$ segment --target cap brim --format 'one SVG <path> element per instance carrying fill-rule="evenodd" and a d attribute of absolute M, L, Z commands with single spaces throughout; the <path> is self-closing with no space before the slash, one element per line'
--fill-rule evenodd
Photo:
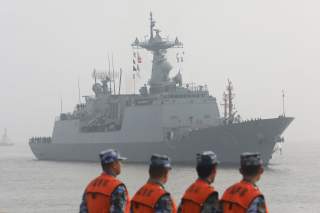
<path fill-rule="evenodd" d="M 213 162 L 202 162 L 200 161 L 199 163 L 199 161 L 195 164 L 200 165 L 219 165 L 220 163 L 221 162 L 217 160 Z"/>
<path fill-rule="evenodd" d="M 128 159 L 125 157 L 119 157 L 118 160 L 120 161 L 124 161 Z"/>
<path fill-rule="evenodd" d="M 170 170 L 172 169 L 172 168 L 171 164 L 165 164 L 164 167 Z"/>

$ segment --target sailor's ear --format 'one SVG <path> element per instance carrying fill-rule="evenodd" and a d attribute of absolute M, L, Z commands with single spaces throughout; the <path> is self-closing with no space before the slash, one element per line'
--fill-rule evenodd
<path fill-rule="evenodd" d="M 240 175 L 241 174 L 243 174 L 242 168 L 239 168 Z"/>
<path fill-rule="evenodd" d="M 261 166 L 259 170 L 259 173 L 262 174 L 264 173 L 264 168 Z"/>
<path fill-rule="evenodd" d="M 217 166 L 214 166 L 212 170 L 212 173 L 216 174 L 217 172 Z"/>

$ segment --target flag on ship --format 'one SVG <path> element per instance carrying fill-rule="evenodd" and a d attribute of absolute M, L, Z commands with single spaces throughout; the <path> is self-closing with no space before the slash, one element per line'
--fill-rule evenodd
<path fill-rule="evenodd" d="M 133 71 L 136 72 L 137 72 L 138 76 L 137 74 L 138 78 L 140 75 L 138 73 L 140 70 L 140 66 L 138 65 L 142 63 L 142 59 L 139 53 L 137 52 L 133 52 Z"/>

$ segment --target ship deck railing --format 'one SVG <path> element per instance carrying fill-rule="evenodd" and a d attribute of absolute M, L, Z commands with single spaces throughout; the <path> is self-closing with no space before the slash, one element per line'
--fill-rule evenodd
<path fill-rule="evenodd" d="M 183 94 L 173 94 L 163 95 L 164 98 L 195 98 L 206 97 L 209 95 L 206 93 L 201 92 L 203 93 L 193 93 L 187 94 L 189 93 Z"/>
<path fill-rule="evenodd" d="M 188 89 L 192 92 L 200 92 L 198 93 L 204 92 L 208 92 L 208 88 L 207 85 L 197 85 L 194 83 L 186 83 L 181 86 L 184 87 Z"/>

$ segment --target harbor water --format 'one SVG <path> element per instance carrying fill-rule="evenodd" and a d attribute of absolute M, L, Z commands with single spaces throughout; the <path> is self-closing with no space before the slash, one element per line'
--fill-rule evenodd
<path fill-rule="evenodd" d="M 0 213 L 31 213 L 78 212 L 82 194 L 87 183 L 93 178 L 99 174 L 101 170 L 99 163 L 71 162 L 63 162 L 41 161 L 36 160 L 26 143 L 16 143 L 15 146 L 7 147 L 0 147 Z M 320 206 L 320 194 L 318 193 L 320 189 L 320 164 L 319 160 L 320 146 L 319 141 L 286 141 L 283 147 L 282 155 L 276 153 L 269 166 L 265 171 L 258 185 L 264 193 L 271 213 L 292 212 L 314 213 L 319 212 Z M 166 187 L 173 195 L 176 201 L 179 202 L 181 196 L 187 186 L 197 177 L 193 166 L 173 165 L 173 169 Z M 120 179 L 126 183 L 131 196 L 144 183 L 147 178 L 148 164 L 124 164 Z M 215 186 L 221 195 L 224 189 L 231 184 L 240 179 L 238 168 L 219 168 L 215 183 Z"/>

